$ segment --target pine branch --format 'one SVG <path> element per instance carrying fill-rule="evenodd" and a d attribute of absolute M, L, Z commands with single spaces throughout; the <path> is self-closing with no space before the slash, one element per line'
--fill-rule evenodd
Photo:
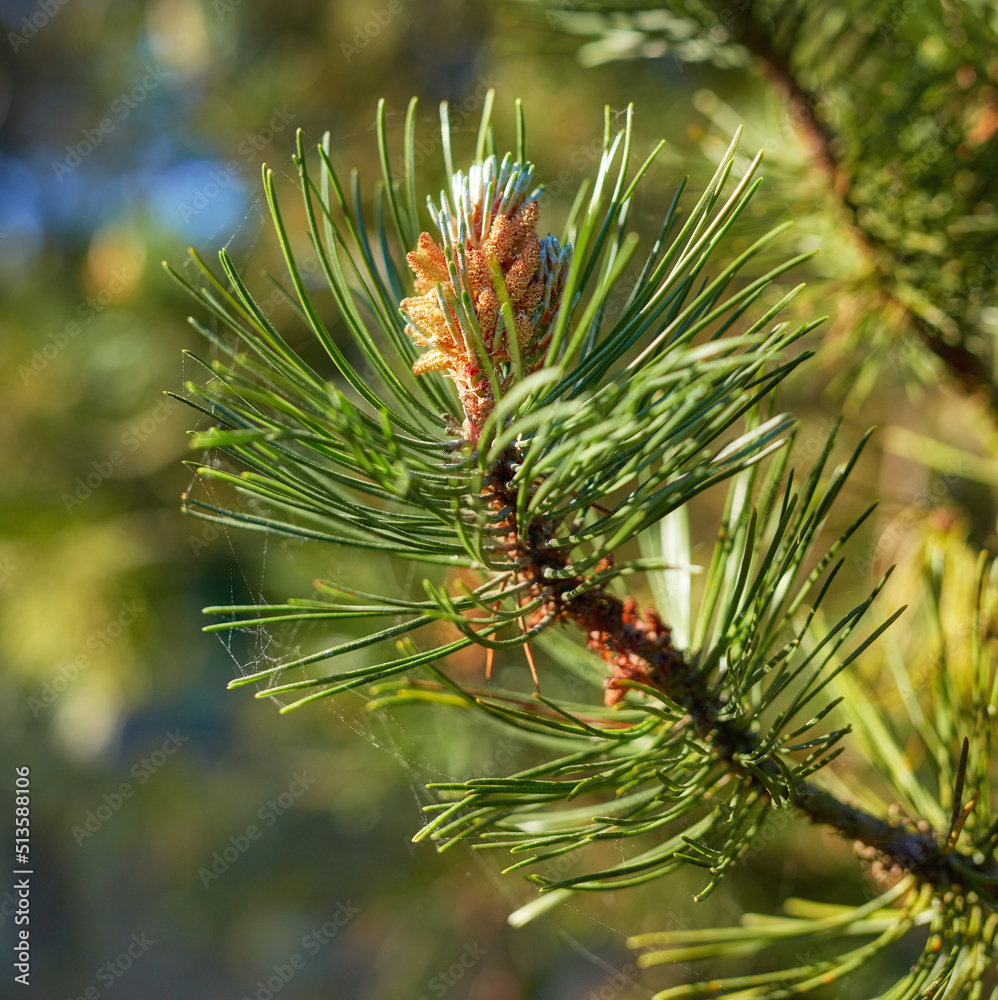
<path fill-rule="evenodd" d="M 851 230 L 859 246 L 876 268 L 886 301 L 903 319 L 904 324 L 942 364 L 961 391 L 985 396 L 994 416 L 998 418 L 998 388 L 989 363 L 963 345 L 974 339 L 974 332 L 969 326 L 959 331 L 956 344 L 937 326 L 920 315 L 891 291 L 894 250 L 887 242 L 877 237 L 862 221 L 864 202 L 853 193 L 849 165 L 839 152 L 844 140 L 823 120 L 811 111 L 821 102 L 821 94 L 807 85 L 795 71 L 785 48 L 777 48 L 774 39 L 749 12 L 737 12 L 733 36 L 764 62 L 769 77 L 786 96 L 791 116 L 807 140 L 813 163 L 827 174 L 829 183 L 851 220 Z"/>
<path fill-rule="evenodd" d="M 578 849 L 598 868 L 555 880 L 530 873 L 542 896 L 510 918 L 521 924 L 570 892 L 641 884 L 692 864 L 709 872 L 703 899 L 744 856 L 753 837 L 774 810 L 791 809 L 866 846 L 872 868 L 894 880 L 876 908 L 856 907 L 830 918 L 804 913 L 792 933 L 809 941 L 877 932 L 875 940 L 828 963 L 750 978 L 756 997 L 790 996 L 847 974 L 927 918 L 953 949 L 928 948 L 911 975 L 960 985 L 992 952 L 998 836 L 986 783 L 989 736 L 969 736 L 956 775 L 948 828 L 882 819 L 809 780 L 839 754 L 850 726 L 824 729 L 842 699 L 814 704 L 901 612 L 853 643 L 882 586 L 836 621 L 826 625 L 819 610 L 842 563 L 839 552 L 870 511 L 864 513 L 830 546 L 819 544 L 822 526 L 860 452 L 826 473 L 835 435 L 798 485 L 788 463 L 797 425 L 771 408 L 772 392 L 806 357 L 795 345 L 816 323 L 791 329 L 776 319 L 797 289 L 762 300 L 765 291 L 802 257 L 778 265 L 760 279 L 736 282 L 736 276 L 777 234 L 769 234 L 710 277 L 705 270 L 752 195 L 758 155 L 736 180 L 737 135 L 700 200 L 681 226 L 675 201 L 623 304 L 609 311 L 637 244 L 625 231 L 634 193 L 661 144 L 629 179 L 632 114 L 616 136 L 605 117 L 604 148 L 588 204 L 578 201 L 565 242 L 537 235 L 538 194 L 529 162 L 494 155 L 489 99 L 468 173 L 454 169 L 445 106 L 441 113 L 450 189 L 427 205 L 437 236 L 419 232 L 412 151 L 415 104 L 409 106 L 403 181 L 392 177 L 383 109 L 377 123 L 383 173 L 372 243 L 360 211 L 359 178 L 348 203 L 325 139 L 315 181 L 299 134 L 297 157 L 305 214 L 317 259 L 350 336 L 374 375 L 363 378 L 316 308 L 295 259 L 269 170 L 264 185 L 300 315 L 326 353 L 326 371 L 308 366 L 264 314 L 223 250 L 221 279 L 196 259 L 204 278 L 199 288 L 172 272 L 241 342 L 238 348 L 201 327 L 219 352 L 205 384 L 189 383 L 190 403 L 218 425 L 192 438 L 225 460 L 198 465 L 198 475 L 243 498 L 230 508 L 186 497 L 189 512 L 234 526 L 385 554 L 434 567 L 459 567 L 478 581 L 426 577 L 422 596 L 361 592 L 344 580 L 317 583 L 315 596 L 275 604 L 206 609 L 227 617 L 210 631 L 294 622 L 359 622 L 360 636 L 237 679 L 232 685 L 261 684 L 257 697 L 295 696 L 281 711 L 362 687 L 378 708 L 434 704 L 480 712 L 546 750 L 543 762 L 513 776 L 436 784 L 422 832 L 442 849 L 467 839 L 522 855 L 509 871 Z M 440 666 L 448 655 L 474 644 L 507 656 L 522 651 L 537 681 L 534 645 L 603 693 L 603 704 L 458 685 Z M 727 483 L 726 511 L 695 616 L 689 597 L 689 537 L 672 523 L 705 489 Z M 670 621 L 618 592 L 626 575 L 644 574 L 678 616 Z M 851 711 L 883 761 L 901 754 L 875 718 L 855 703 Z M 369 665 L 314 673 L 319 665 L 389 642 L 395 648 Z M 998 694 L 991 660 L 981 655 L 974 697 L 993 711 Z M 679 953 L 723 954 L 723 931 Z M 599 869 L 606 840 L 637 850 Z M 393 256 L 406 248 L 414 284 L 408 296 Z M 917 786 L 908 790 L 945 821 L 945 810 Z M 783 932 L 750 938 L 747 953 L 770 946 Z M 442 621 L 457 631 L 452 642 L 426 632 Z M 587 650 L 558 633 L 565 624 L 587 639 Z M 636 541 L 644 554 L 622 561 L 620 550 Z M 978 786 L 965 807 L 962 798 L 970 774 Z M 526 140 L 518 105 L 518 152 Z"/>

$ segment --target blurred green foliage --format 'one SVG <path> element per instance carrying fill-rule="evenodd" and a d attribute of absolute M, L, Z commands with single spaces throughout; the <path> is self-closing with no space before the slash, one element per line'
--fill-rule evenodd
<path fill-rule="evenodd" d="M 432 715 L 392 720 L 363 714 L 359 699 L 280 718 L 271 706 L 224 691 L 237 666 L 313 641 L 308 636 L 244 634 L 227 643 L 200 633 L 202 606 L 298 592 L 316 575 L 386 572 L 343 556 L 227 534 L 180 516 L 178 499 L 193 478 L 182 465 L 192 416 L 161 395 L 188 377 L 180 350 L 204 348 L 184 322 L 189 306 L 157 266 L 162 257 L 179 265 L 188 243 L 208 255 L 225 243 L 245 270 L 280 269 L 271 240 L 261 238 L 260 164 L 288 173 L 295 128 L 312 141 L 329 128 L 339 163 L 374 174 L 374 100 L 386 97 L 398 128 L 410 94 L 422 97 L 420 134 L 432 136 L 436 101 L 446 97 L 456 110 L 455 130 L 473 133 L 483 91 L 495 85 L 500 128 L 521 96 L 531 123 L 531 156 L 552 187 L 543 225 L 557 232 L 579 181 L 594 164 L 600 105 L 637 104 L 642 156 L 659 133 L 671 139 L 654 187 L 664 204 L 682 175 L 707 176 L 733 116 L 751 123 L 746 146 L 772 137 L 776 162 L 758 203 L 760 229 L 785 216 L 803 220 L 783 250 L 826 246 L 819 295 L 798 305 L 850 323 L 855 309 L 845 294 L 858 266 L 822 183 L 807 174 L 808 146 L 760 74 L 751 69 L 662 58 L 579 68 L 573 41 L 510 8 L 457 2 L 252 4 L 231 0 L 66 3 L 50 15 L 39 4 L 6 0 L 0 7 L 6 42 L 0 45 L 0 450 L 0 675 L 4 802 L 10 802 L 14 765 L 32 767 L 33 979 L 39 995 L 156 998 L 252 997 L 299 952 L 308 959 L 279 992 L 292 998 L 565 997 L 648 995 L 632 978 L 624 933 L 703 924 L 797 893 L 830 900 L 863 888 L 848 846 L 792 825 L 761 845 L 752 870 L 695 911 L 689 897 L 600 896 L 520 932 L 506 927 L 505 917 L 530 891 L 493 877 L 498 865 L 469 852 L 442 857 L 408 842 L 420 821 L 414 790 L 422 781 L 461 777 L 490 759 L 502 770 L 521 749 L 482 727 Z M 847 438 L 876 420 L 950 446 L 954 452 L 911 447 L 901 433 L 883 433 L 864 459 L 840 517 L 847 521 L 874 495 L 883 498 L 882 515 L 857 544 L 854 592 L 930 529 L 946 543 L 994 544 L 992 441 L 976 403 L 932 384 L 909 400 L 899 364 L 886 364 L 865 410 L 846 425 Z M 786 401 L 811 421 L 798 443 L 803 463 L 827 420 L 818 391 L 831 373 L 812 364 Z M 155 942 L 125 971 L 116 964 L 135 934 Z M 693 517 L 707 545 L 716 513 L 707 502 Z M 12 922 L 1 906 L 0 941 L 8 955 Z M 916 108 L 897 133 L 918 137 Z M 274 314 L 305 338 L 277 297 Z M 898 78 L 907 72 L 904 53 L 888 53 Z M 442 169 L 429 149 L 426 168 L 438 179 Z M 12 829 L 5 818 L 0 843 L 8 851 Z M 887 168 L 869 182 L 890 186 Z M 646 222 L 659 204 L 638 209 Z"/>
<path fill-rule="evenodd" d="M 993 338 L 998 329 L 998 265 L 994 252 L 998 218 L 995 166 L 998 162 L 998 13 L 990 2 L 926 3 L 918 0 L 832 3 L 827 0 L 599 0 L 579 4 L 538 0 L 524 5 L 553 28 L 579 40 L 579 60 L 591 66 L 624 59 L 652 59 L 678 67 L 716 66 L 727 81 L 743 81 L 751 67 L 766 76 L 772 100 L 782 105 L 783 129 L 804 140 L 806 155 L 795 163 L 767 138 L 765 146 L 813 191 L 824 187 L 826 198 L 807 207 L 835 221 L 843 251 L 817 273 L 827 280 L 848 279 L 855 307 L 843 310 L 834 328 L 851 398 L 857 404 L 873 389 L 887 361 L 919 379 L 932 381 L 943 371 L 966 391 L 981 392 L 996 409 Z M 724 129 L 747 111 L 740 99 L 735 112 L 713 93 L 701 94 L 699 107 Z"/>

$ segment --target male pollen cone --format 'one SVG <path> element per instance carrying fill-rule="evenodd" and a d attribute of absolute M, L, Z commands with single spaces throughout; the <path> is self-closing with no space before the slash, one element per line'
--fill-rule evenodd
<path fill-rule="evenodd" d="M 504 160 L 498 179 L 510 178 L 505 185 L 485 182 L 497 172 L 493 157 L 480 167 L 473 168 L 468 179 L 459 173 L 455 177 L 455 203 L 462 207 L 456 221 L 445 206 L 440 215 L 443 246 L 438 244 L 424 231 L 406 259 L 415 276 L 415 295 L 400 302 L 408 334 L 427 351 L 413 364 L 414 375 L 440 370 L 455 382 L 464 412 L 464 434 L 472 444 L 476 443 L 484 421 L 497 402 L 483 351 L 491 362 L 500 395 L 514 383 L 518 356 L 521 377 L 541 367 L 550 338 L 549 331 L 557 308 L 570 248 L 562 250 L 553 236 L 540 240 L 536 232 L 539 208 L 536 198 L 508 197 L 516 182 L 530 179 L 531 170 Z M 501 310 L 507 296 L 515 325 L 515 350 Z M 466 292 L 471 310 L 461 301 Z"/>

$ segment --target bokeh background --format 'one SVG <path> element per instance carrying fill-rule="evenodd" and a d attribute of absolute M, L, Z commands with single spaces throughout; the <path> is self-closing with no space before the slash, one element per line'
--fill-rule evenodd
<path fill-rule="evenodd" d="M 953 390 L 916 346 L 897 340 L 862 398 L 847 398 L 841 342 L 864 300 L 853 294 L 870 275 L 821 171 L 812 171 L 807 132 L 751 58 L 736 67 L 659 55 L 621 62 L 565 33 L 513 6 L 441 0 L 275 3 L 270 0 L 1 0 L 0 10 L 0 500 L 0 849 L 8 856 L 13 767 L 32 768 L 33 996 L 156 1000 L 258 997 L 353 1000 L 641 997 L 669 978 L 634 979 L 627 933 L 725 919 L 795 893 L 834 900 L 864 889 L 848 847 L 791 823 L 753 851 L 751 870 L 697 908 L 682 881 L 582 901 L 521 931 L 510 930 L 505 916 L 531 893 L 489 858 L 459 848 L 442 856 L 409 842 L 420 821 L 419 783 L 488 766 L 511 769 L 521 749 L 498 732 L 433 716 L 387 719 L 365 713 L 359 698 L 279 717 L 273 705 L 224 688 L 243 665 L 281 655 L 300 641 L 296 634 L 203 635 L 203 606 L 306 593 L 313 577 L 383 573 L 343 556 L 230 533 L 179 514 L 180 495 L 191 486 L 186 437 L 199 416 L 170 398 L 195 371 L 182 350 L 207 350 L 185 321 L 190 304 L 159 266 L 164 258 L 182 270 L 188 245 L 209 257 L 224 245 L 249 274 L 274 261 L 258 174 L 263 163 L 290 179 L 295 129 L 313 144 L 329 129 L 338 165 L 356 165 L 369 191 L 378 161 L 373 126 L 377 97 L 384 97 L 396 141 L 410 95 L 420 96 L 419 135 L 432 142 L 439 100 L 450 100 L 457 140 L 471 144 L 485 90 L 495 87 L 497 127 L 508 128 L 515 96 L 525 100 L 532 157 L 552 183 L 548 205 L 554 231 L 597 156 L 604 104 L 616 115 L 636 103 L 638 158 L 662 135 L 670 141 L 635 219 L 649 230 L 684 173 L 695 191 L 737 122 L 746 123 L 746 149 L 766 145 L 773 162 L 746 231 L 795 218 L 780 255 L 824 246 L 825 254 L 796 273 L 814 284 L 794 309 L 832 317 L 814 342 L 820 356 L 783 398 L 807 420 L 800 458 L 807 460 L 844 399 L 846 443 L 875 421 L 887 425 L 860 465 L 842 520 L 879 495 L 882 511 L 856 545 L 852 577 L 837 599 L 858 595 L 891 560 L 940 537 L 990 548 L 994 540 L 993 431 L 977 400 Z M 9 915 L 0 917 L 0 996 L 12 995 Z M 439 184 L 440 164 L 428 156 L 428 178 Z M 847 757 L 841 768 L 862 775 L 862 761 Z M 710 507 L 698 516 L 710 536 Z"/>

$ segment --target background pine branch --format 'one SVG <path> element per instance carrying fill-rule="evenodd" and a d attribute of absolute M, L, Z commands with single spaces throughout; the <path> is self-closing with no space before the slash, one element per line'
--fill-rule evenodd
<path fill-rule="evenodd" d="M 579 53 L 588 65 L 624 58 L 670 58 L 679 65 L 708 61 L 730 73 L 743 73 L 753 58 L 763 64 L 767 77 L 787 102 L 788 114 L 809 146 L 808 170 L 818 170 L 842 210 L 842 224 L 852 232 L 852 249 L 866 263 L 856 287 L 867 305 L 841 338 L 841 351 L 851 356 L 870 351 L 881 360 L 901 336 L 918 342 L 930 351 L 964 391 L 983 394 L 994 411 L 996 400 L 991 349 L 996 273 L 993 258 L 995 228 L 993 179 L 998 127 L 993 53 L 996 35 L 995 12 L 986 4 L 903 5 L 891 2 L 846 6 L 805 0 L 734 5 L 710 3 L 540 5 L 551 28 L 594 38 Z M 875 368 L 869 366 L 861 383 L 868 392 Z"/>

